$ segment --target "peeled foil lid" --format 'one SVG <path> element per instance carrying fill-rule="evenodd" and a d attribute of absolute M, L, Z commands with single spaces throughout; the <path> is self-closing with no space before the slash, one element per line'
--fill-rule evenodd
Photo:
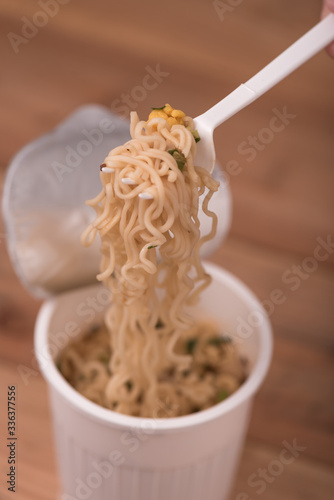
<path fill-rule="evenodd" d="M 87 105 L 78 109 L 59 125 L 56 129 L 25 146 L 13 159 L 8 169 L 3 190 L 3 216 L 6 229 L 8 250 L 17 274 L 21 281 L 32 294 L 41 298 L 49 297 L 64 291 L 95 283 L 100 261 L 100 244 L 98 237 L 89 249 L 80 244 L 80 234 L 95 217 L 94 209 L 85 205 L 85 201 L 96 196 L 101 190 L 99 168 L 110 150 L 130 139 L 129 122 L 110 112 L 107 108 L 96 105 Z M 219 247 L 229 228 L 231 217 L 231 202 L 229 189 L 217 165 L 214 172 L 214 177 L 221 181 L 221 186 L 211 199 L 210 208 L 218 214 L 218 231 L 214 239 L 204 244 L 201 250 L 203 257 L 207 257 Z M 210 220 L 200 211 L 201 235 L 207 234 L 210 230 Z"/>

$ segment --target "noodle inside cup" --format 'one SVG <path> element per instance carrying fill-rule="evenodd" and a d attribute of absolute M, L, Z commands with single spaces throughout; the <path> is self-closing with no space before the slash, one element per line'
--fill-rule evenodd
<path fill-rule="evenodd" d="M 235 476 L 247 428 L 253 397 L 263 381 L 269 367 L 272 350 L 272 335 L 270 323 L 265 311 L 250 290 L 234 276 L 217 266 L 206 262 L 205 267 L 213 279 L 211 284 L 201 295 L 200 303 L 189 311 L 195 318 L 215 320 L 222 334 L 231 336 L 241 355 L 249 361 L 249 373 L 247 379 L 237 391 L 222 402 L 210 408 L 190 415 L 173 418 L 142 418 L 123 415 L 99 406 L 85 398 L 66 382 L 56 367 L 56 360 L 60 352 L 71 340 L 88 331 L 89 327 L 102 321 L 106 307 L 109 302 L 108 291 L 100 285 L 96 285 L 61 294 L 45 303 L 42 307 L 38 316 L 35 331 L 35 351 L 42 372 L 48 384 L 53 417 L 55 437 L 62 488 L 59 498 L 63 500 L 80 500 L 84 499 L 101 500 L 127 500 L 131 498 L 138 500 L 204 500 L 227 500 Z"/>

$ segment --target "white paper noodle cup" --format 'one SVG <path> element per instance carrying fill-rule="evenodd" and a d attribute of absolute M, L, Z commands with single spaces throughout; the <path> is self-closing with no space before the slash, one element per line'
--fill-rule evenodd
<path fill-rule="evenodd" d="M 249 360 L 250 372 L 246 381 L 231 397 L 207 410 L 178 418 L 146 419 L 122 415 L 98 406 L 82 396 L 67 383 L 59 372 L 53 360 L 68 341 L 87 329 L 102 318 L 107 299 L 107 291 L 101 286 L 88 287 L 63 294 L 45 303 L 39 312 L 35 332 L 35 350 L 43 374 L 49 386 L 57 452 L 62 488 L 59 498 L 66 500 L 205 500 L 222 500 L 227 499 L 236 471 L 248 423 L 252 401 L 268 370 L 272 351 L 272 335 L 270 323 L 264 310 L 252 292 L 233 275 L 212 264 L 206 264 L 207 271 L 213 276 L 213 282 L 201 297 L 201 304 L 192 311 L 196 317 L 207 317 L 216 321 L 222 334 L 227 334 L 233 337 L 241 354 Z"/>

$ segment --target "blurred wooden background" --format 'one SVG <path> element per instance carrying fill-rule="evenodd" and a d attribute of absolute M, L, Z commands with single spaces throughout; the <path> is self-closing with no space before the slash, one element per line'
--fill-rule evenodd
<path fill-rule="evenodd" d="M 334 238 L 333 212 L 334 208 L 334 61 L 322 52 L 258 101 L 221 126 L 216 133 L 217 156 L 229 179 L 234 201 L 234 217 L 229 237 L 212 259 L 233 272 L 249 285 L 262 300 L 269 299 L 273 289 L 280 288 L 287 300 L 275 307 L 271 317 L 275 333 L 275 352 L 269 375 L 257 397 L 244 451 L 231 500 L 255 500 L 259 489 L 249 484 L 249 478 L 279 459 L 284 440 L 307 448 L 278 477 L 269 473 L 263 498 L 273 500 L 325 500 L 333 498 L 333 425 L 334 253 L 332 248 L 315 271 L 310 260 L 317 246 L 316 238 Z M 205 110 L 250 77 L 318 21 L 321 4 L 320 0 L 266 0 L 216 2 L 203 0 L 135 1 L 72 0 L 56 2 L 60 10 L 30 38 L 9 40 L 9 32 L 21 36 L 26 19 L 44 23 L 37 13 L 46 1 L 2 0 L 0 10 L 1 35 L 0 54 L 1 67 L 0 86 L 0 186 L 11 157 L 26 143 L 51 129 L 81 104 L 93 102 L 109 106 L 142 83 L 149 66 L 167 73 L 155 90 L 148 91 L 145 100 L 134 102 L 135 108 L 144 118 L 151 107 L 169 102 L 195 116 Z M 21 363 L 33 368 L 33 326 L 40 304 L 22 286 L 13 271 L 6 250 L 4 229 L 0 222 L 0 377 L 1 383 L 0 438 L 0 498 L 13 498 L 5 485 L 7 451 L 3 440 L 6 436 L 6 385 L 18 385 L 18 465 L 17 500 L 55 500 L 58 483 L 45 383 L 39 374 L 31 376 L 29 385 L 24 385 L 16 368 Z M 274 116 L 275 110 L 293 115 L 280 132 L 265 131 Z M 258 138 L 254 154 L 244 152 L 250 137 Z M 299 280 L 291 281 L 298 265 L 305 267 Z M 231 167 L 237 165 L 237 171 L 231 176 Z"/>

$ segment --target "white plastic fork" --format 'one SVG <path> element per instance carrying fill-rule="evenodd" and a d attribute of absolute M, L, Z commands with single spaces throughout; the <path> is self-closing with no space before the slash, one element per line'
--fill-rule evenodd
<path fill-rule="evenodd" d="M 213 171 L 216 157 L 213 138 L 213 133 L 214 129 L 261 96 L 269 90 L 334 40 L 334 14 L 330 14 L 321 21 L 292 45 L 248 81 L 241 85 L 226 97 L 207 111 L 193 120 L 201 140 L 197 143 L 196 164 L 204 166 L 211 172 Z"/>
<path fill-rule="evenodd" d="M 258 73 L 204 113 L 194 119 L 194 123 L 201 140 L 197 143 L 196 164 L 203 166 L 212 172 L 214 168 L 216 157 L 213 136 L 214 129 L 258 98 L 273 87 L 334 40 L 334 14 L 330 14 L 321 21 L 281 54 Z M 137 195 L 142 199 L 153 199 L 152 194 L 144 192 Z M 122 182 L 129 185 L 134 184 L 133 179 L 123 177 Z M 112 169 L 104 166 L 103 171 L 109 173 Z"/>

